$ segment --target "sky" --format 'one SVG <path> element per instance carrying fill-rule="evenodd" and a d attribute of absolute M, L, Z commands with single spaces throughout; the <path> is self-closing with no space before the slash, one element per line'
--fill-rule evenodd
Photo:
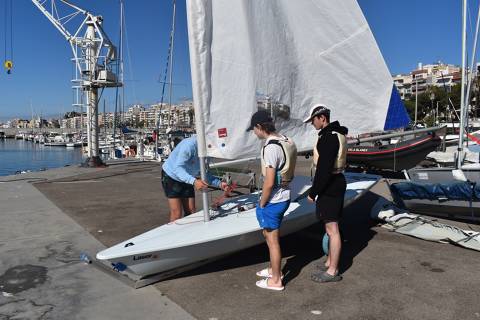
<path fill-rule="evenodd" d="M 46 117 L 56 116 L 72 110 L 72 97 L 71 82 L 73 71 L 70 45 L 60 33 L 30 0 L 0 0 L 0 62 L 5 60 L 5 41 L 9 53 L 10 31 L 10 3 L 12 3 L 13 65 L 12 73 L 8 76 L 4 68 L 0 69 L 0 120 L 16 117 L 30 118 L 32 114 Z M 420 62 L 425 64 L 439 61 L 461 65 L 461 0 L 357 0 L 368 22 L 391 74 L 408 73 Z M 126 25 L 125 54 L 125 84 L 124 93 L 126 106 L 136 103 L 147 105 L 161 100 L 162 84 L 167 57 L 172 15 L 172 0 L 124 0 Z M 185 6 L 185 0 L 177 0 L 176 31 L 175 36 L 172 95 L 174 103 L 191 97 L 191 84 Z M 104 29 L 114 43 L 119 43 L 120 0 L 70 0 L 77 5 L 104 17 Z M 478 0 L 468 0 L 471 9 L 467 29 L 472 35 L 477 13 Z M 107 111 L 114 111 L 114 89 L 107 89 L 103 96 Z M 69 30 L 73 30 L 79 23 L 72 20 Z M 101 101 L 100 112 L 104 108 Z M 168 86 L 166 98 L 168 102 Z"/>

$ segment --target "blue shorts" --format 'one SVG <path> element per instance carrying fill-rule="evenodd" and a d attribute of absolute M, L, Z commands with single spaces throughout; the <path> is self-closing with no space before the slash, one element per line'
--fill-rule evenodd
<path fill-rule="evenodd" d="M 258 205 L 256 208 L 256 216 L 260 226 L 263 229 L 275 230 L 280 228 L 280 227 L 284 214 L 288 208 L 290 203 L 290 200 L 278 203 L 267 203 L 263 209 Z"/>

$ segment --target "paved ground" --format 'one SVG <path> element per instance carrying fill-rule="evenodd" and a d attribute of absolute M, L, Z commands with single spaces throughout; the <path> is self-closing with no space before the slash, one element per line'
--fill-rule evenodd
<path fill-rule="evenodd" d="M 95 252 L 105 247 L 64 213 L 27 181 L 41 181 L 90 172 L 97 173 L 103 171 L 70 167 L 38 173 L 7 177 L 0 180 L 0 320 L 15 319 L 106 319 L 194 319 L 190 315 L 153 287 L 136 290 L 80 261 L 79 257 L 81 251 Z M 81 197 L 81 193 L 74 196 Z"/>
<path fill-rule="evenodd" d="M 480 319 L 480 278 L 478 274 L 478 264 L 480 253 L 446 244 L 433 243 L 390 232 L 372 222 L 369 217 L 370 208 L 380 195 L 389 196 L 385 184 L 379 184 L 370 193 L 347 210 L 342 228 L 345 240 L 341 267 L 345 281 L 333 284 L 317 284 L 309 280 L 315 264 L 322 260 L 320 245 L 322 231 L 320 226 L 316 225 L 282 240 L 286 291 L 280 293 L 264 291 L 255 287 L 255 272 L 267 264 L 268 259 L 266 246 L 262 245 L 241 252 L 191 272 L 146 288 L 138 289 L 139 293 L 156 288 L 197 319 L 457 319 Z M 110 167 L 99 170 L 90 170 L 73 177 L 59 178 L 35 184 L 38 189 L 58 207 L 103 244 L 108 246 L 153 228 L 168 220 L 168 207 L 161 189 L 159 164 L 145 163 Z M 304 173 L 309 169 L 305 161 L 300 161 L 297 172 Z M 456 224 L 464 228 L 480 229 L 477 225 Z M 81 244 L 72 241 L 76 248 L 81 248 Z M 92 269 L 91 274 L 99 272 Z"/>

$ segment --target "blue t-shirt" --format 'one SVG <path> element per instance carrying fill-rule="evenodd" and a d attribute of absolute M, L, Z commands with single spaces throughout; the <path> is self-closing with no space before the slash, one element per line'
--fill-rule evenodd
<path fill-rule="evenodd" d="M 170 154 L 168 158 L 163 165 L 162 168 L 168 176 L 175 180 L 189 184 L 193 184 L 196 178 L 200 176 L 200 162 L 198 156 L 198 152 L 196 136 L 194 134 L 193 136 L 182 140 L 174 149 Z M 220 180 L 207 173 L 208 184 L 219 187 L 221 182 Z"/>

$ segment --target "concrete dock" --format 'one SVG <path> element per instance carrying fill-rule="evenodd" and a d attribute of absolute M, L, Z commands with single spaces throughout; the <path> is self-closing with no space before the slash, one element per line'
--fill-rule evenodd
<path fill-rule="evenodd" d="M 156 284 L 136 290 L 79 260 L 80 251 L 92 253 L 168 222 L 168 207 L 160 182 L 160 164 L 147 162 L 114 165 L 101 169 L 92 169 L 72 167 L 0 178 L 0 314 L 1 319 L 260 319 L 480 319 L 480 282 L 479 269 L 480 253 L 448 244 L 433 243 L 387 231 L 369 218 L 370 209 L 379 195 L 389 197 L 386 183 L 380 183 L 367 195 L 346 210 L 342 227 L 344 238 L 341 267 L 344 278 L 340 283 L 319 284 L 310 281 L 310 274 L 315 271 L 315 265 L 324 259 L 321 248 L 322 227 L 318 224 L 282 239 L 282 248 L 286 290 L 280 293 L 257 289 L 255 272 L 268 265 L 267 245 L 260 245 Z M 297 174 L 309 173 L 307 161 L 302 160 L 297 167 Z M 463 229 L 480 230 L 480 226 L 454 222 Z"/>

